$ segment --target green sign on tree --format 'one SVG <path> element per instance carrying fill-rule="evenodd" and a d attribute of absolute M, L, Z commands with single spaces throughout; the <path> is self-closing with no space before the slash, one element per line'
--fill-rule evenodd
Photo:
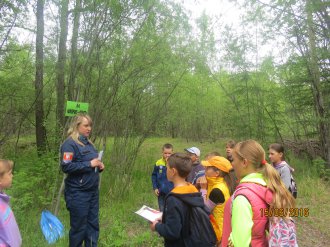
<path fill-rule="evenodd" d="M 89 103 L 78 102 L 72 101 L 67 101 L 66 108 L 65 116 L 74 116 L 78 113 L 88 113 Z"/>

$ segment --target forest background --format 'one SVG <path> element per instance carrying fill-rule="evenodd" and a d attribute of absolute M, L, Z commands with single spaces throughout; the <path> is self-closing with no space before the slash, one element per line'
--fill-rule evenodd
<path fill-rule="evenodd" d="M 93 141 L 100 150 L 106 143 L 105 162 L 107 168 L 102 178 L 101 197 L 101 246 L 158 246 L 162 240 L 141 227 L 143 221 L 130 214 L 144 203 L 156 206 L 156 200 L 152 195 L 150 177 L 154 161 L 159 158 L 161 144 L 172 141 L 177 151 L 192 145 L 201 147 L 203 153 L 216 150 L 223 152 L 225 141 L 229 139 L 241 140 L 252 138 L 263 144 L 266 150 L 269 143 L 279 142 L 285 145 L 296 169 L 300 195 L 297 201 L 298 205 L 310 208 L 310 217 L 297 219 L 302 227 L 298 228 L 304 246 L 321 246 L 330 240 L 327 224 L 329 213 L 330 124 L 330 54 L 329 43 L 330 31 L 329 2 L 325 0 L 231 1 L 240 8 L 240 30 L 204 13 L 192 22 L 191 15 L 184 7 L 184 1 L 140 0 L 52 0 L 46 1 L 2 0 L 0 7 L 0 157 L 15 160 L 15 175 L 13 187 L 8 193 L 12 196 L 12 205 L 22 231 L 24 246 L 46 246 L 40 232 L 36 231 L 41 210 L 47 208 L 57 213 L 68 229 L 68 217 L 60 192 L 62 177 L 58 164 L 58 147 L 63 140 L 71 118 L 64 116 L 66 100 L 89 103 L 89 113 L 94 120 Z M 35 42 L 22 42 L 22 36 L 27 34 L 35 36 Z M 263 48 L 271 45 L 273 51 L 262 55 Z M 58 246 L 67 246 L 67 237 L 58 242 Z"/>

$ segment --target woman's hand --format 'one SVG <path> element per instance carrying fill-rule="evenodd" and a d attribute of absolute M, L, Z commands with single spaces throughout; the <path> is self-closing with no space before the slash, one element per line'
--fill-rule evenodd
<path fill-rule="evenodd" d="M 104 165 L 98 158 L 94 158 L 96 159 L 91 160 L 91 167 L 95 168 L 93 167 L 99 167 L 101 170 L 104 169 Z M 103 167 L 102 169 L 100 168 Z"/>
<path fill-rule="evenodd" d="M 200 185 L 201 189 L 207 189 L 207 181 L 205 176 L 198 178 L 197 183 L 198 184 Z"/>
<path fill-rule="evenodd" d="M 102 171 L 103 171 L 105 167 L 103 163 L 101 161 L 101 164 L 99 166 L 99 170 Z"/>

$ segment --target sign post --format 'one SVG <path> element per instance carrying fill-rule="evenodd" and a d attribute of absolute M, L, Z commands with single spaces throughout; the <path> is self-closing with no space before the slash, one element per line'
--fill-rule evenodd
<path fill-rule="evenodd" d="M 67 101 L 66 107 L 65 116 L 74 116 L 79 113 L 88 113 L 89 103 L 79 102 L 71 101 Z"/>

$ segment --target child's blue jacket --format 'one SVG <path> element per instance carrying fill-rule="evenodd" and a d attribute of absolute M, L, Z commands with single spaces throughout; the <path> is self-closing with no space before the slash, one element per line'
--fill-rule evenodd
<path fill-rule="evenodd" d="M 159 191 L 159 193 L 165 195 L 169 193 L 173 188 L 173 183 L 167 180 L 166 171 L 166 161 L 162 158 L 158 160 L 155 165 L 152 174 L 152 183 L 154 191 L 157 188 Z"/>

